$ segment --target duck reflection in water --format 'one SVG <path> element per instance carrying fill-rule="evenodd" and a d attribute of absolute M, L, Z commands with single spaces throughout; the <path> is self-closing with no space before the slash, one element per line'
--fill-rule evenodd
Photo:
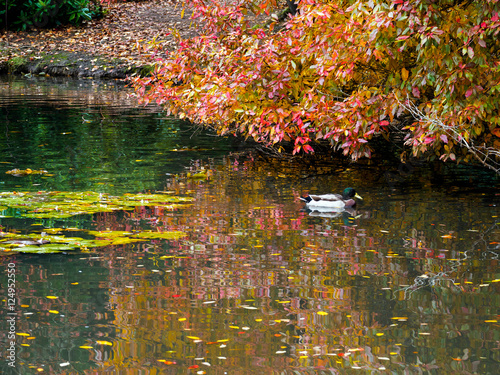
<path fill-rule="evenodd" d="M 349 226 L 353 226 L 358 218 L 363 215 L 358 215 L 356 210 L 352 207 L 348 207 L 343 209 L 338 209 L 336 212 L 331 209 L 327 210 L 323 210 L 316 208 L 313 211 L 309 208 L 303 209 L 302 211 L 308 212 L 309 216 L 328 218 L 342 218 L 344 225 Z"/>

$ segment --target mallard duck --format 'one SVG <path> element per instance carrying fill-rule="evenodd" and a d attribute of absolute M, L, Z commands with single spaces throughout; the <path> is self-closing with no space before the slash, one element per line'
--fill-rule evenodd
<path fill-rule="evenodd" d="M 299 197 L 302 201 L 306 202 L 306 207 L 312 210 L 330 208 L 334 210 L 342 209 L 346 207 L 351 207 L 355 206 L 356 202 L 353 198 L 361 199 L 362 201 L 363 198 L 357 194 L 353 188 L 347 188 L 343 191 L 342 195 L 338 194 L 310 195 L 303 197 Z"/>

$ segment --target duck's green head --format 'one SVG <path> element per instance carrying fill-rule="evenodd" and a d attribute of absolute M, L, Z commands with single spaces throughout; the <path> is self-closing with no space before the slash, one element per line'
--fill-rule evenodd
<path fill-rule="evenodd" d="M 345 189 L 344 190 L 342 194 L 344 200 L 353 199 L 351 198 L 363 199 L 361 196 L 356 193 L 355 189 L 349 187 Z"/>

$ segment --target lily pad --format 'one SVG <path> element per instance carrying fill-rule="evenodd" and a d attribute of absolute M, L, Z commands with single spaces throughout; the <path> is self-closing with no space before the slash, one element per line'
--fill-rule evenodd
<path fill-rule="evenodd" d="M 21 234 L 5 232 L 0 232 L 0 249 L 4 252 L 42 253 L 55 253 L 72 250 L 90 248 L 109 245 L 113 242 L 108 239 L 85 239 L 77 237 L 69 237 L 44 233 L 39 233 Z"/>
<path fill-rule="evenodd" d="M 151 239 L 166 239 L 170 240 L 177 239 L 187 236 L 184 232 L 180 231 L 168 231 L 164 232 L 144 231 L 136 232 L 114 231 L 89 231 L 88 233 L 98 238 L 112 239 L 112 244 L 123 244 L 140 241 L 145 241 Z"/>
<path fill-rule="evenodd" d="M 0 203 L 2 208 L 15 211 L 16 216 L 31 218 L 67 218 L 77 215 L 124 210 L 132 210 L 140 206 L 146 206 L 175 208 L 189 203 L 193 199 L 186 197 L 178 197 L 168 193 L 146 194 L 128 194 L 118 197 L 96 192 L 42 192 L 0 192 Z M 82 229 L 77 231 L 96 237 L 92 239 L 86 239 L 78 237 L 67 237 L 61 233 L 69 231 L 61 228 L 42 228 L 40 233 L 19 234 L 19 233 L 0 232 L 0 249 L 4 252 L 49 253 L 111 245 L 121 245 L 156 239 L 172 240 L 186 236 L 182 231 L 168 231 L 164 232 L 150 231 L 91 231 Z"/>
<path fill-rule="evenodd" d="M 136 207 L 143 206 L 165 207 L 170 209 L 182 206 L 192 201 L 192 198 L 186 197 L 179 197 L 167 194 L 126 194 L 119 197 L 97 192 L 50 192 L 43 191 L 39 192 L 0 192 L 0 203 L 4 209 L 9 208 L 14 208 L 22 211 L 21 216 L 29 218 L 53 218 L 60 219 L 85 214 L 93 214 L 101 212 L 109 212 L 121 210 L 132 210 Z"/>

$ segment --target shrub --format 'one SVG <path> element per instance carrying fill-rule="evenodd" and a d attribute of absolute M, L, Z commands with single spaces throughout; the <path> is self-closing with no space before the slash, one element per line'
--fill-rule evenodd
<path fill-rule="evenodd" d="M 23 30 L 34 28 L 50 28 L 65 24 L 71 24 L 78 25 L 85 21 L 102 16 L 103 10 L 100 0 L 6 0 L 5 7 L 0 8 L 0 29 Z"/>

